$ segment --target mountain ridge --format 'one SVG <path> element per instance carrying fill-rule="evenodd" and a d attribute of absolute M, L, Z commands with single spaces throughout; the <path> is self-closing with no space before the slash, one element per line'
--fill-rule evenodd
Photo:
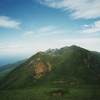
<path fill-rule="evenodd" d="M 64 47 L 54 52 L 55 53 L 50 52 L 44 53 L 46 52 L 39 52 L 32 56 L 25 62 L 20 65 L 13 70 L 6 76 L 2 79 L 0 83 L 1 87 L 0 89 L 11 89 L 24 88 L 30 86 L 40 85 L 40 83 L 43 84 L 53 84 L 57 83 L 76 84 L 94 84 L 96 85 L 100 83 L 99 78 L 100 80 L 100 57 L 97 56 L 88 50 L 82 48 L 74 45 L 75 46 L 65 47 Z"/>

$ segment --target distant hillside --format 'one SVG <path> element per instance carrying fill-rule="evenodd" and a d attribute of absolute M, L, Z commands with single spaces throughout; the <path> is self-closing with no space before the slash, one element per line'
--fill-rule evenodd
<path fill-rule="evenodd" d="M 60 49 L 55 48 L 57 49 L 49 49 L 44 52 L 46 53 L 50 52 L 54 53 L 58 50 Z"/>
<path fill-rule="evenodd" d="M 100 85 L 100 57 L 89 51 L 80 47 L 74 45 L 69 47 L 64 47 L 55 51 L 54 53 L 52 52 L 46 52 L 48 53 L 43 52 L 39 52 L 34 55 L 31 57 L 26 61 L 17 67 L 13 70 L 5 77 L 0 81 L 0 89 L 12 89 L 25 88 L 31 86 L 41 85 L 56 84 L 87 84 L 96 85 Z"/>
<path fill-rule="evenodd" d="M 94 51 L 91 52 L 93 53 L 100 57 L 100 52 Z"/>
<path fill-rule="evenodd" d="M 10 72 L 10 71 L 19 65 L 27 60 L 27 59 L 19 61 L 9 64 L 5 65 L 0 67 L 0 79 Z"/>
<path fill-rule="evenodd" d="M 57 49 L 48 49 L 46 52 L 45 50 L 46 53 L 51 52 L 57 55 L 68 53 L 70 51 L 78 47 L 75 45 L 73 45 L 69 47 L 67 46 L 63 47 L 59 49 L 55 48 Z"/>

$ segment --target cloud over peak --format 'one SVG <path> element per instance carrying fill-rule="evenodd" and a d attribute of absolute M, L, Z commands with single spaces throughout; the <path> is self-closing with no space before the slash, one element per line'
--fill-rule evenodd
<path fill-rule="evenodd" d="M 59 9 L 61 9 L 65 11 L 70 11 L 71 13 L 71 17 L 74 19 L 83 18 L 84 19 L 99 18 L 100 16 L 100 0 L 74 0 L 76 1 L 70 0 L 39 0 L 41 4 L 54 8 Z"/>
<path fill-rule="evenodd" d="M 5 16 L 0 16 L 0 27 L 9 28 L 20 29 L 19 24 L 20 26 L 21 22 L 13 20 L 9 17 Z"/>

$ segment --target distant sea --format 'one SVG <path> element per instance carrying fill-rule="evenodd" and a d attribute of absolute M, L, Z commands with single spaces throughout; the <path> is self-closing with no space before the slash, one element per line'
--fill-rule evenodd
<path fill-rule="evenodd" d="M 21 57 L 23 56 L 19 57 L 11 57 L 7 56 L 9 57 L 0 57 L 0 67 L 4 65 L 16 62 L 22 60 L 29 58 L 30 57 L 24 57 L 26 56 Z"/>

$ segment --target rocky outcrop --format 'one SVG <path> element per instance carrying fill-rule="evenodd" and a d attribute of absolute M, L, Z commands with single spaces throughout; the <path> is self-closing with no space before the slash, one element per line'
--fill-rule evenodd
<path fill-rule="evenodd" d="M 51 66 L 50 62 L 47 62 L 48 68 L 49 73 L 51 70 Z"/>
<path fill-rule="evenodd" d="M 38 79 L 45 75 L 45 73 L 51 71 L 51 66 L 50 62 L 47 62 L 48 67 L 42 62 L 40 61 L 39 63 L 34 66 L 34 68 L 36 75 L 33 77 L 36 79 Z"/>
<path fill-rule="evenodd" d="M 37 74 L 41 73 L 45 73 L 47 69 L 46 64 L 45 66 L 43 62 L 39 62 L 34 68 L 34 69 L 36 73 Z"/>
<path fill-rule="evenodd" d="M 56 90 L 58 91 L 53 91 L 52 95 L 55 96 L 59 96 L 63 95 L 66 91 L 67 90 Z"/>

